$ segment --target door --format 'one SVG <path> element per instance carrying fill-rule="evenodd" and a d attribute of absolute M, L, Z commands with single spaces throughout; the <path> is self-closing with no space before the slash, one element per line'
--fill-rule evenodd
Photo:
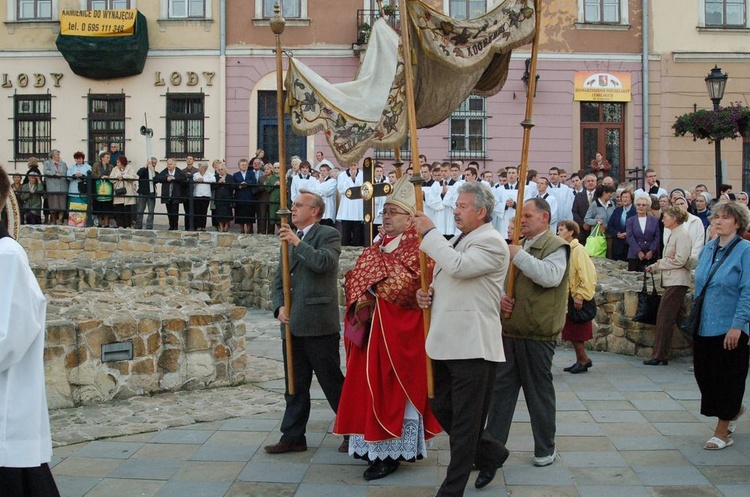
<path fill-rule="evenodd" d="M 625 163 L 624 146 L 625 142 L 624 129 L 624 123 L 625 103 L 598 102 L 581 102 L 581 169 L 586 169 L 597 152 L 601 152 L 613 167 L 609 174 L 619 182 L 624 180 L 625 170 Z"/>
<path fill-rule="evenodd" d="M 258 91 L 258 148 L 265 150 L 265 157 L 272 163 L 278 161 L 278 127 L 277 114 L 276 91 Z M 295 134 L 292 130 L 289 116 L 285 114 L 284 119 L 285 140 L 286 144 L 285 150 L 287 167 L 292 156 L 296 155 L 304 160 L 307 155 L 307 137 Z"/>

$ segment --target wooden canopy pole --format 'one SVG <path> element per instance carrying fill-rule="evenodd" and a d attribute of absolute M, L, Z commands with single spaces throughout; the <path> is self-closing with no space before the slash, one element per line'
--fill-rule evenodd
<path fill-rule="evenodd" d="M 400 0 L 398 4 L 400 23 L 402 56 L 404 60 L 405 94 L 409 132 L 411 139 L 412 158 L 419 157 L 419 152 L 414 94 L 413 71 L 413 56 L 410 43 L 408 13 L 406 6 L 407 0 Z M 429 289 L 429 279 L 427 262 L 425 253 L 420 250 L 421 289 L 426 293 Z M 427 355 L 426 360 L 428 397 L 434 398 L 434 380 L 432 360 Z M 416 210 L 423 213 L 421 181 L 415 186 Z M 430 308 L 423 309 L 423 317 L 425 340 L 429 333 L 431 318 Z"/>
<path fill-rule="evenodd" d="M 531 60 L 529 72 L 527 99 L 525 113 L 525 119 L 520 124 L 523 128 L 522 154 L 519 175 L 519 186 L 517 200 L 516 213 L 514 224 L 513 245 L 519 243 L 523 210 L 523 202 L 525 190 L 531 134 L 531 130 L 534 126 L 532 119 L 536 82 L 538 48 L 541 23 L 541 0 L 535 0 L 535 31 L 532 43 Z M 507 290 L 507 295 L 512 298 L 514 294 L 514 288 L 516 272 L 514 265 L 510 263 Z M 504 317 L 509 318 L 510 313 L 504 313 Z"/>
<path fill-rule="evenodd" d="M 280 37 L 285 28 L 285 22 L 278 1 L 274 6 L 274 15 L 270 21 L 270 27 L 275 36 L 276 44 L 277 108 L 278 142 L 278 155 L 280 167 L 280 207 L 277 213 L 280 217 L 281 224 L 288 224 L 290 212 L 287 207 L 287 192 L 286 169 L 284 120 L 283 91 L 284 93 L 281 42 Z M 281 247 L 282 280 L 283 284 L 284 306 L 286 316 L 290 318 L 291 310 L 291 286 L 289 262 L 289 247 L 287 241 L 283 239 Z M 292 335 L 290 325 L 287 321 L 285 325 L 285 341 L 286 363 L 287 391 L 290 396 L 295 394 Z"/>

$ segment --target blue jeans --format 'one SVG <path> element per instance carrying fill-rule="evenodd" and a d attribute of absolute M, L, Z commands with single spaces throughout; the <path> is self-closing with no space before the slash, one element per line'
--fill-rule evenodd
<path fill-rule="evenodd" d="M 143 229 L 142 219 L 147 205 L 149 213 L 147 217 L 146 228 L 150 230 L 153 229 L 155 203 L 156 199 L 155 195 L 139 195 L 136 200 L 136 224 L 135 229 Z"/>

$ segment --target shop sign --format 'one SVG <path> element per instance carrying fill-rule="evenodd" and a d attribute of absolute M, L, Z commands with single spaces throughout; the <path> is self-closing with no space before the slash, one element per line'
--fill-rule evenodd
<path fill-rule="evenodd" d="M 62 35 L 99 37 L 130 36 L 134 34 L 134 29 L 137 13 L 135 9 L 125 10 L 63 10 L 60 16 L 60 31 Z"/>
<path fill-rule="evenodd" d="M 574 101 L 581 101 L 606 102 L 631 102 L 631 74 L 624 72 L 603 73 L 587 72 L 576 72 L 574 80 Z"/>

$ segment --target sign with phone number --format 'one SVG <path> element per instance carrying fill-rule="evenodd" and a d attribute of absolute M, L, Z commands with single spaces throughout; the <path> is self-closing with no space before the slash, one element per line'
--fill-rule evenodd
<path fill-rule="evenodd" d="M 60 17 L 61 35 L 106 37 L 117 36 L 129 36 L 134 34 L 134 29 L 137 12 L 134 8 L 125 10 L 63 10 Z"/>

